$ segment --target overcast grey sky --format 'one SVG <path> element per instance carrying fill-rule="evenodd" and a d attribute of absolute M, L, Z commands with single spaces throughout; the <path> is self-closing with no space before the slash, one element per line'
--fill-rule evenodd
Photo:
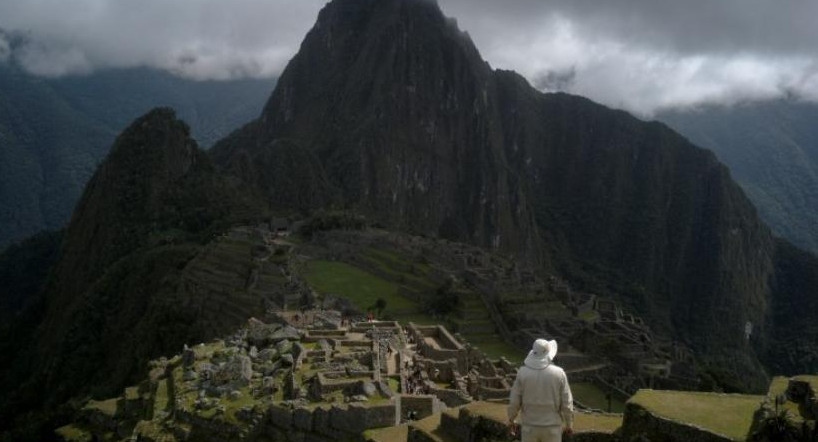
<path fill-rule="evenodd" d="M 663 108 L 772 98 L 788 95 L 818 101 L 818 0 L 438 0 L 446 15 L 456 17 L 461 28 L 469 32 L 484 57 L 496 68 L 515 69 L 542 90 L 562 90 L 583 95 L 603 103 L 646 115 Z M 0 0 L 0 28 L 25 32 L 30 42 L 13 55 L 32 73 L 48 76 L 84 73 L 98 68 L 149 65 L 197 79 L 276 76 L 283 68 L 314 21 L 324 0 Z M 0 36 L 0 62 L 9 58 L 8 44 Z"/>

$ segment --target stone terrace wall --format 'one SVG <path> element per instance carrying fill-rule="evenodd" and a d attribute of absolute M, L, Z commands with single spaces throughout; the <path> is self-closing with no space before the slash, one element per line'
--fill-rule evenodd
<path fill-rule="evenodd" d="M 440 429 L 456 441 L 466 442 L 477 441 L 505 441 L 510 442 L 519 440 L 519 437 L 511 437 L 508 431 L 507 424 L 504 419 L 473 412 L 465 406 L 458 414 L 442 413 Z M 593 431 L 582 431 L 562 440 L 569 442 L 617 442 L 621 440 L 615 435 L 608 433 Z M 422 432 L 410 430 L 408 442 L 430 442 L 431 440 Z M 666 439 L 650 439 L 657 441 L 663 441 Z"/>
<path fill-rule="evenodd" d="M 343 406 L 319 407 L 314 409 L 302 408 L 293 409 L 283 404 L 277 404 L 270 406 L 266 415 L 264 434 L 274 440 L 315 440 L 319 440 L 323 437 L 333 440 L 347 440 L 356 438 L 366 429 L 385 427 L 395 425 L 399 422 L 398 409 L 395 403 L 373 405 L 367 404 L 351 404 Z"/>
<path fill-rule="evenodd" d="M 699 428 L 670 420 L 654 415 L 644 408 L 634 403 L 627 403 L 622 429 L 622 434 L 625 440 L 652 440 L 674 442 L 732 442 L 730 438 L 709 432 Z"/>
<path fill-rule="evenodd" d="M 442 326 L 420 326 L 410 323 L 408 327 L 408 332 L 416 342 L 418 351 L 426 358 L 439 361 L 445 361 L 451 359 L 456 361 L 458 371 L 464 373 L 468 371 L 469 363 L 468 350 L 462 345 Z M 436 337 L 442 348 L 436 348 L 426 342 L 424 337 Z"/>
<path fill-rule="evenodd" d="M 422 419 L 436 413 L 440 412 L 442 407 L 439 399 L 432 395 L 399 395 L 398 401 L 400 408 L 400 413 L 402 418 L 406 418 L 409 412 L 414 411 L 417 413 L 417 418 Z"/>

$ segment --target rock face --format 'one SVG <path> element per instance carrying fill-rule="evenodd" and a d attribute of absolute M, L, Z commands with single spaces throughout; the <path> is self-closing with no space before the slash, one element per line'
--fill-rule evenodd
<path fill-rule="evenodd" d="M 494 71 L 481 58 L 469 37 L 443 16 L 435 2 L 413 0 L 363 1 L 335 0 L 326 6 L 282 76 L 260 118 L 213 147 L 213 158 L 227 171 L 245 180 L 277 204 L 305 211 L 333 206 L 354 209 L 388 226 L 473 243 L 533 261 L 584 284 L 584 289 L 619 294 L 657 327 L 694 347 L 708 366 L 742 380 L 743 385 L 762 388 L 766 383 L 756 356 L 748 351 L 744 334 L 745 323 L 752 322 L 757 337 L 765 337 L 774 244 L 768 228 L 760 222 L 752 205 L 712 153 L 695 147 L 662 124 L 644 122 L 576 96 L 539 93 L 515 72 Z M 764 349 L 764 338 L 753 343 Z"/>

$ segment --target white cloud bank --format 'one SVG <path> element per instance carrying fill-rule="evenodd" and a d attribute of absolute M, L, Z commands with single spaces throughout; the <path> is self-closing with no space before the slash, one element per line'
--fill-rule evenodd
<path fill-rule="evenodd" d="M 461 27 L 469 32 L 483 55 L 494 67 L 517 70 L 540 89 L 568 91 L 643 115 L 667 108 L 793 96 L 818 101 L 818 26 L 813 25 L 818 13 L 818 1 L 792 0 L 783 3 L 764 0 L 604 0 L 439 0 L 446 14 L 457 18 Z M 152 66 L 196 79 L 223 79 L 241 77 L 271 77 L 279 74 L 314 21 L 325 0 L 0 0 L 0 27 L 27 35 L 27 42 L 14 56 L 28 71 L 45 76 L 80 74 L 107 67 Z M 0 37 L 0 61 L 8 57 L 9 44 Z"/>

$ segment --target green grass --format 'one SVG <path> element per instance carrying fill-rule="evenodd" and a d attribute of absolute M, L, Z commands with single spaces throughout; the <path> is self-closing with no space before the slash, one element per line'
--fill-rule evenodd
<path fill-rule="evenodd" d="M 467 334 L 462 336 L 474 346 L 478 347 L 483 352 L 490 358 L 495 360 L 504 357 L 513 364 L 521 364 L 525 356 L 523 352 L 506 342 L 498 335 L 470 335 Z"/>
<path fill-rule="evenodd" d="M 400 385 L 399 380 L 390 377 L 389 379 L 388 377 L 388 384 L 390 388 L 393 393 L 399 393 Z"/>
<path fill-rule="evenodd" d="M 154 411 L 156 412 L 168 410 L 169 406 L 168 388 L 168 380 L 162 379 L 158 384 L 155 396 L 154 407 Z"/>
<path fill-rule="evenodd" d="M 71 424 L 59 428 L 54 432 L 63 438 L 67 441 L 72 442 L 83 442 L 87 441 L 90 442 L 93 438 L 92 434 L 83 429 Z"/>
<path fill-rule="evenodd" d="M 415 263 L 398 254 L 391 251 L 373 248 L 368 248 L 364 252 L 362 257 L 372 265 L 382 272 L 386 273 L 389 277 L 401 282 L 414 284 L 424 291 L 431 293 L 436 289 L 435 284 L 427 278 L 430 268 L 428 265 L 424 264 Z"/>
<path fill-rule="evenodd" d="M 604 411 L 608 411 L 608 403 L 605 397 L 605 393 L 602 389 L 591 383 L 585 382 L 578 382 L 570 385 L 574 398 L 586 406 Z M 612 398 L 610 411 L 614 413 L 624 413 L 625 404 L 622 401 Z"/>
<path fill-rule="evenodd" d="M 589 432 L 591 431 L 596 432 L 612 433 L 622 425 L 622 416 L 614 415 L 606 415 L 582 413 L 574 413 L 574 430 L 576 433 Z"/>
<path fill-rule="evenodd" d="M 774 377 L 771 382 L 768 393 L 768 397 L 773 402 L 777 396 L 786 393 L 789 383 L 790 378 L 786 377 Z M 790 400 L 788 400 L 781 405 L 780 409 L 784 409 L 790 411 L 791 420 L 798 423 L 803 422 L 803 418 L 801 414 L 801 408 L 799 404 Z M 818 376 L 797 376 L 793 379 L 809 382 L 814 390 L 818 389 Z"/>
<path fill-rule="evenodd" d="M 113 398 L 102 401 L 90 401 L 84 408 L 96 409 L 109 416 L 115 416 L 117 409 L 117 398 Z"/>
<path fill-rule="evenodd" d="M 246 387 L 239 390 L 242 395 L 236 400 L 222 399 L 222 404 L 225 405 L 225 419 L 230 422 L 235 423 L 239 422 L 235 414 L 242 408 L 246 406 L 253 406 L 257 403 L 250 393 L 249 388 Z"/>
<path fill-rule="evenodd" d="M 434 319 L 430 314 L 420 312 L 422 313 L 403 314 L 396 318 L 401 324 L 406 325 L 410 322 L 413 322 L 418 325 L 435 325 L 440 324 L 444 321 L 438 319 Z"/>
<path fill-rule="evenodd" d="M 404 441 L 408 439 L 408 425 L 404 424 L 399 426 L 387 427 L 379 429 L 373 429 L 367 430 L 362 434 L 365 440 L 377 442 L 387 442 Z"/>
<path fill-rule="evenodd" d="M 320 293 L 332 293 L 346 297 L 362 310 L 373 305 L 378 297 L 383 297 L 387 302 L 386 314 L 390 311 L 418 309 L 418 305 L 414 302 L 397 294 L 398 285 L 378 277 L 346 263 L 316 260 L 308 263 L 306 269 L 304 277 L 310 285 Z M 498 359 L 503 356 L 513 363 L 521 363 L 525 354 L 504 341 L 499 336 L 493 335 L 487 339 L 482 339 L 478 342 L 472 342 L 492 359 Z M 420 325 L 434 325 L 446 322 L 435 319 L 430 315 L 420 312 L 399 315 L 394 318 L 404 324 L 414 322 Z M 469 334 L 463 336 L 469 341 Z M 380 255 L 388 252 L 378 251 Z"/>
<path fill-rule="evenodd" d="M 307 265 L 304 277 L 310 285 L 320 293 L 331 293 L 346 297 L 362 311 L 374 305 L 378 298 L 382 298 L 388 303 L 384 312 L 399 310 L 413 310 L 418 308 L 416 303 L 397 294 L 398 285 L 378 277 L 351 265 L 341 262 L 319 261 L 311 261 Z"/>
<path fill-rule="evenodd" d="M 678 422 L 691 424 L 712 432 L 726 436 L 734 440 L 745 440 L 749 432 L 754 413 L 759 407 L 763 396 L 672 391 L 641 390 L 627 402 L 636 404 L 659 416 Z"/>
<path fill-rule="evenodd" d="M 125 389 L 125 398 L 128 400 L 135 400 L 139 399 L 140 395 L 139 394 L 138 387 L 129 387 Z"/>
<path fill-rule="evenodd" d="M 592 310 L 581 313 L 579 316 L 579 318 L 587 322 L 596 322 L 599 318 L 599 313 L 593 310 Z"/>

